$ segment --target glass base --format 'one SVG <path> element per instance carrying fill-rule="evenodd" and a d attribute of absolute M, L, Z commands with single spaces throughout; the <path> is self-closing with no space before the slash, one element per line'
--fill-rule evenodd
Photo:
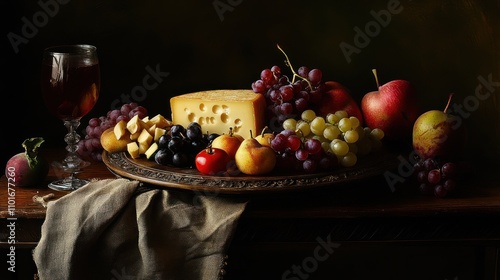
<path fill-rule="evenodd" d="M 84 179 L 77 178 L 76 175 L 81 172 L 83 168 L 87 167 L 91 163 L 86 161 L 80 161 L 78 165 L 68 166 L 67 162 L 61 162 L 54 161 L 52 164 L 57 177 L 62 178 L 48 184 L 48 188 L 59 191 L 72 191 L 76 190 L 89 183 L 89 181 Z"/>
<path fill-rule="evenodd" d="M 72 191 L 76 190 L 89 183 L 89 181 L 88 180 L 71 177 L 63 179 L 62 179 L 51 182 L 48 186 L 51 189 L 58 191 Z"/>
<path fill-rule="evenodd" d="M 82 169 L 90 165 L 90 162 L 82 160 L 78 162 L 78 164 L 73 165 L 69 165 L 65 162 L 56 162 L 58 161 L 52 162 L 52 166 L 58 170 L 63 171 L 61 172 L 72 173 L 81 172 L 81 168 Z"/>

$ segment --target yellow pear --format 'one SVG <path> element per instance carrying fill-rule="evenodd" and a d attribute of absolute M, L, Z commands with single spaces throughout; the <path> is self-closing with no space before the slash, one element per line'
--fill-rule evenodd
<path fill-rule="evenodd" d="M 275 151 L 271 147 L 262 145 L 255 138 L 251 137 L 244 140 L 243 141 L 237 150 L 235 156 L 235 162 L 239 170 L 243 173 L 249 175 L 261 175 L 269 173 L 274 169 L 277 160 Z"/>
<path fill-rule="evenodd" d="M 257 135 L 255 138 L 261 145 L 271 147 L 271 141 L 274 137 L 275 136 L 274 133 L 268 133 L 264 132 L 268 129 L 267 125 L 262 131 L 261 134 Z"/>
<path fill-rule="evenodd" d="M 125 134 L 125 136 L 118 139 L 117 138 L 114 131 L 114 127 L 111 127 L 107 129 L 101 134 L 100 140 L 101 146 L 102 144 L 103 149 L 110 153 L 120 152 L 125 151 L 127 151 L 127 144 L 133 141 L 127 136 L 131 134 L 127 130 Z"/>

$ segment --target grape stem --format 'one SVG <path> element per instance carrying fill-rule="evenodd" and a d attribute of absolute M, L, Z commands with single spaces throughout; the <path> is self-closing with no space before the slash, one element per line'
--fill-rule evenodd
<path fill-rule="evenodd" d="M 311 90 L 313 89 L 311 84 L 309 80 L 307 78 L 303 77 L 296 73 L 287 55 L 281 47 L 277 43 L 277 48 L 284 54 L 286 61 L 285 59 L 285 64 L 289 67 L 293 74 L 292 83 L 292 85 L 295 81 L 296 76 L 297 77 L 307 82 L 308 85 Z"/>

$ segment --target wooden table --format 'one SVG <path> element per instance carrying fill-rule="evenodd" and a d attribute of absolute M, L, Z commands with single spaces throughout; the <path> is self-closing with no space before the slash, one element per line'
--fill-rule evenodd
<path fill-rule="evenodd" d="M 421 272 L 426 278 L 445 279 L 438 265 L 430 268 L 426 260 L 433 262 L 433 258 L 440 258 L 442 252 L 448 252 L 449 263 L 443 260 L 443 265 L 463 275 L 473 275 L 473 279 L 500 279 L 495 275 L 498 262 L 498 249 L 500 242 L 500 173 L 486 170 L 463 184 L 462 190 L 452 197 L 441 199 L 421 195 L 418 191 L 415 182 L 409 179 L 397 186 L 393 193 L 382 176 L 343 185 L 331 186 L 300 192 L 261 194 L 248 197 L 249 204 L 240 221 L 228 252 L 228 262 L 226 279 L 324 279 L 336 275 L 336 279 L 360 279 L 363 267 L 373 269 L 366 272 L 366 277 L 377 278 L 373 267 L 383 268 L 395 275 L 406 275 L 405 279 L 419 279 Z M 16 262 L 23 279 L 28 279 L 37 271 L 29 256 L 40 237 L 40 228 L 45 218 L 45 207 L 33 201 L 33 195 L 44 196 L 50 193 L 54 194 L 56 199 L 66 194 L 46 188 L 17 188 L 9 196 L 6 176 L 0 178 L 0 216 L 3 222 L 0 231 L 0 242 L 2 258 L 7 258 L 10 248 L 9 237 L 12 232 L 7 225 L 15 221 Z M 94 162 L 79 176 L 83 178 L 115 178 L 102 162 Z M 427 268 L 420 271 L 415 268 L 409 272 L 400 266 L 405 264 L 405 258 L 412 263 L 422 262 Z M 60 150 L 45 151 L 47 158 L 53 159 L 63 157 Z M 371 253 L 378 266 L 363 263 Z M 394 257 L 395 252 L 401 253 L 399 247 L 409 252 L 406 257 Z M 471 260 L 468 267 L 459 261 L 463 259 L 462 253 Z M 47 182 L 57 177 L 51 170 Z M 453 279 L 453 272 L 447 271 L 447 279 Z M 4 264 L 0 276 L 8 270 Z M 345 275 L 356 275 L 360 277 L 346 278 Z M 13 213 L 9 212 L 9 200 Z M 430 251 L 422 253 L 423 247 Z M 393 263 L 384 263 L 385 258 Z M 431 251 L 439 247 L 440 251 Z"/>

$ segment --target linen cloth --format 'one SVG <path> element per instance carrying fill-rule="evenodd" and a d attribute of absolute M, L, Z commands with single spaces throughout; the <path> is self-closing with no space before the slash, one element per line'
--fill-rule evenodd
<path fill-rule="evenodd" d="M 218 279 L 226 251 L 239 219 L 245 208 L 247 202 L 229 197 L 200 195 L 193 192 L 177 190 L 153 189 L 141 192 L 139 188 L 140 182 L 123 178 L 95 181 L 48 204 L 46 217 L 41 230 L 41 239 L 33 251 L 33 258 L 37 267 L 40 279 L 118 279 Z"/>

